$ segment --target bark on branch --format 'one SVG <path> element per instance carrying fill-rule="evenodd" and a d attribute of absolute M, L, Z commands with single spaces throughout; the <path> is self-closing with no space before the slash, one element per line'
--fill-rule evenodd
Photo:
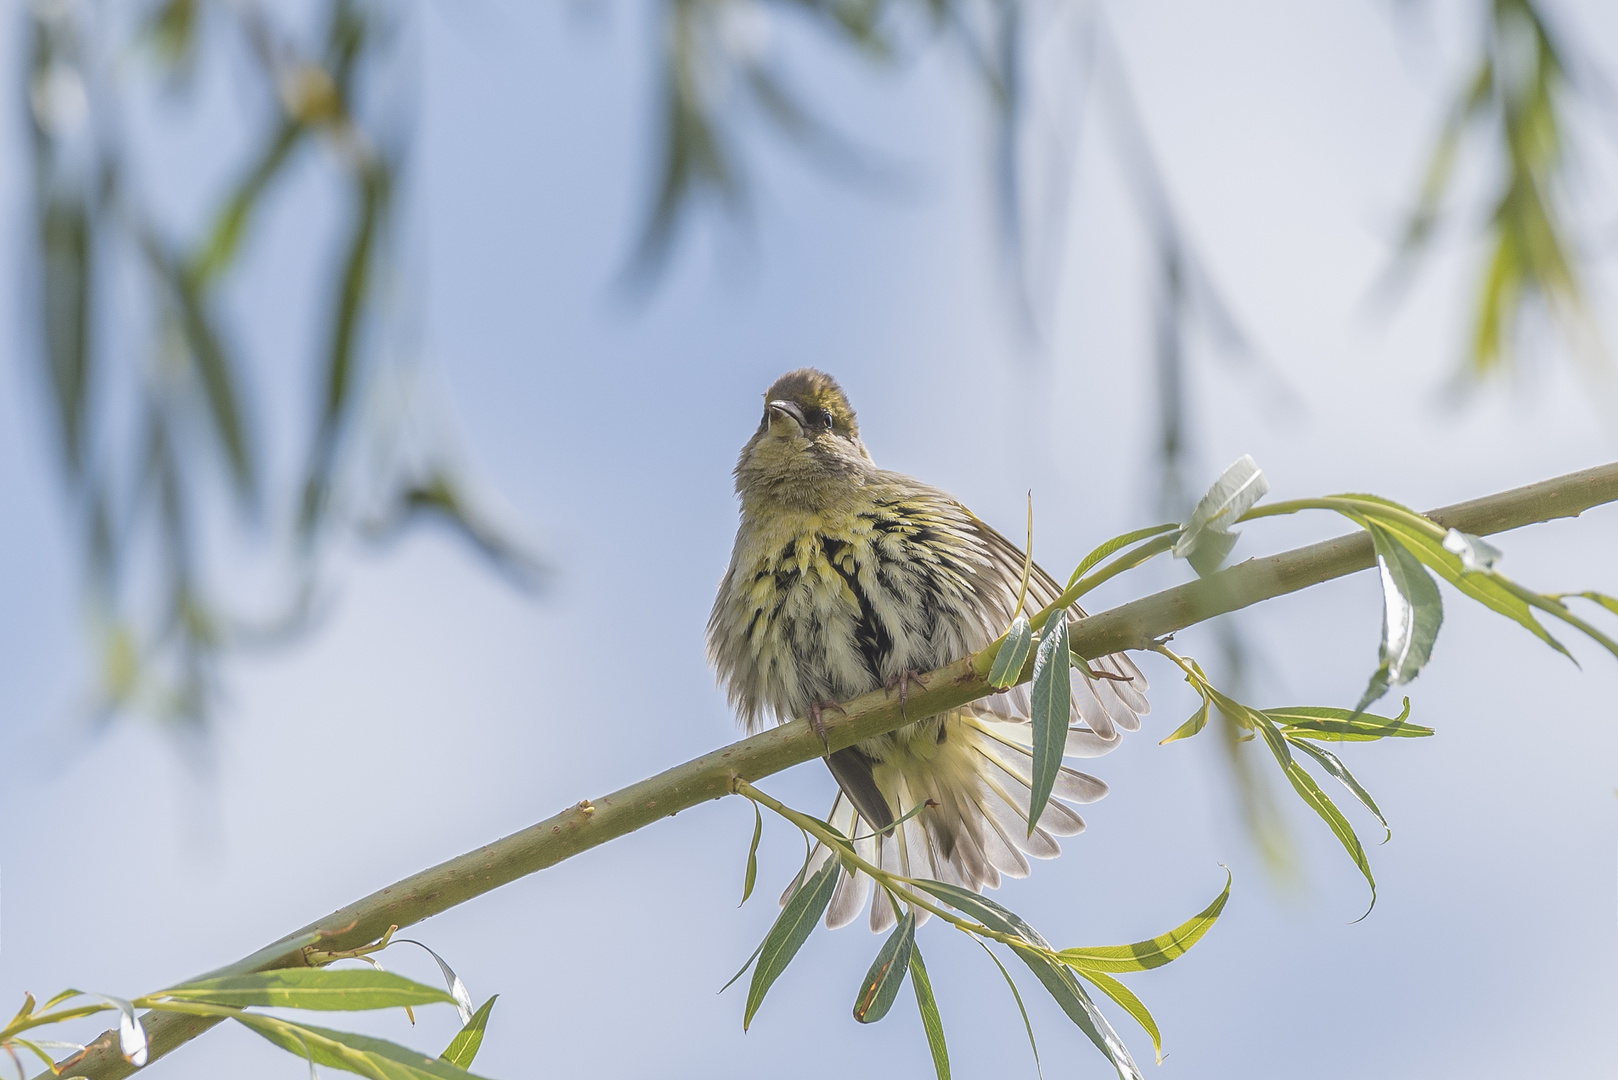
<path fill-rule="evenodd" d="M 377 940 L 392 924 L 402 928 L 685 809 L 731 793 L 736 780 L 754 781 L 821 756 L 825 748 L 801 718 L 740 741 L 592 801 L 587 800 L 533 826 L 411 876 L 343 908 L 238 961 L 202 977 L 304 965 L 304 947 L 317 940 L 324 951 L 352 948 Z M 1370 536 L 1360 532 L 1236 565 L 1205 578 L 1142 598 L 1084 619 L 1072 628 L 1073 651 L 1091 659 L 1120 649 L 1143 649 L 1153 640 L 1215 616 L 1371 567 L 1375 561 Z M 1442 525 L 1483 536 L 1566 516 L 1618 499 L 1618 462 L 1432 511 L 1429 516 Z M 907 712 L 911 718 L 942 712 L 987 694 L 986 664 L 967 658 L 928 675 L 926 691 L 910 695 Z M 847 712 L 827 720 L 827 737 L 833 751 L 902 726 L 897 699 L 877 690 L 843 704 Z M 119 1054 L 116 1031 L 108 1031 L 73 1059 L 62 1063 L 63 1075 L 108 1080 L 130 1076 L 135 1070 Z M 210 1028 L 218 1020 L 167 1013 L 144 1016 L 153 1060 Z"/>

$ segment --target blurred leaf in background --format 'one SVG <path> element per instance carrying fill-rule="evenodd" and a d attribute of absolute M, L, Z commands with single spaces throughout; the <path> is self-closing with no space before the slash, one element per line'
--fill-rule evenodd
<path fill-rule="evenodd" d="M 402 30 L 410 9 L 366 0 L 320 0 L 299 14 L 268 4 L 165 0 L 103 19 L 69 0 L 31 5 L 25 92 L 31 123 L 40 354 L 104 672 L 98 708 L 107 713 L 133 705 L 196 728 L 218 698 L 218 661 L 231 648 L 294 634 L 317 608 L 328 554 L 345 539 L 384 540 L 421 521 L 440 520 L 516 581 L 532 587 L 541 568 L 497 522 L 434 426 L 422 419 L 444 395 L 421 391 L 389 315 L 401 220 L 407 217 L 409 111 L 387 101 L 385 71 L 409 63 Z M 882 176 L 884 164 L 818 115 L 810 88 L 792 75 L 783 38 L 805 33 L 852 57 L 889 67 L 943 45 L 982 93 L 994 123 L 987 152 L 1010 287 L 1033 344 L 1046 332 L 1068 243 L 1064 214 L 1080 165 L 1121 169 L 1151 255 L 1145 279 L 1159 417 L 1153 443 L 1162 506 L 1179 517 L 1198 473 L 1193 360 L 1201 343 L 1233 363 L 1271 415 L 1297 403 L 1225 300 L 1173 202 L 1174 179 L 1161 169 L 1104 7 L 1028 0 L 663 0 L 657 108 L 662 129 L 633 276 L 654 283 L 688 217 L 707 204 L 746 215 L 749 141 L 768 131 L 857 177 Z M 1430 246 L 1464 141 L 1478 130 L 1497 134 L 1503 182 L 1483 231 L 1490 253 L 1479 294 L 1468 371 L 1481 376 L 1510 364 L 1524 311 L 1544 304 L 1566 329 L 1591 327 L 1584 278 L 1567 222 L 1569 59 L 1534 0 L 1475 0 L 1482 47 L 1440 133 L 1399 253 L 1401 269 Z M 280 184 L 312 161 L 343 207 L 307 280 L 319 283 L 320 342 L 305 361 L 317 388 L 298 423 L 273 431 L 257 401 L 255 368 L 221 292 L 242 270 Z M 161 94 L 181 104 L 173 123 L 224 92 L 251 141 L 232 154 L 211 214 L 177 227 L 160 218 L 145 187 L 162 175 L 120 123 L 131 102 Z M 277 588 L 250 598 L 225 594 L 219 582 L 264 534 L 275 538 Z M 1250 665 L 1242 636 L 1226 626 L 1220 647 L 1232 679 Z M 1087 114 L 1102 117 L 1113 153 L 1097 156 L 1081 136 Z M 297 476 L 271 474 L 276 447 L 301 444 Z M 107 279 L 133 273 L 138 300 L 114 303 Z M 202 77 L 222 58 L 240 58 L 224 81 Z M 228 506 L 233 528 L 219 529 L 217 503 Z"/>
<path fill-rule="evenodd" d="M 1434 245 L 1467 142 L 1492 159 L 1496 188 L 1480 231 L 1486 245 L 1461 376 L 1463 381 L 1477 382 L 1512 370 L 1521 360 L 1525 316 L 1538 308 L 1547 314 L 1576 358 L 1589 362 L 1601 358 L 1603 350 L 1585 286 L 1585 256 L 1573 240 L 1574 207 L 1569 182 L 1571 105 L 1580 95 L 1567 45 L 1553 31 L 1538 0 L 1488 0 L 1481 4 L 1482 42 L 1479 55 L 1456 91 L 1428 157 L 1415 206 L 1409 216 L 1385 288 L 1401 288 L 1417 260 Z M 1593 71 L 1584 82 L 1602 83 Z"/>
<path fill-rule="evenodd" d="M 30 118 L 39 349 L 69 504 L 87 568 L 87 606 L 102 662 L 93 712 L 104 717 L 129 709 L 152 714 L 180 730 L 200 731 L 219 699 L 219 663 L 232 648 L 286 639 L 307 625 L 332 549 L 345 538 L 379 538 L 426 517 L 440 518 L 524 585 L 533 585 L 539 566 L 472 495 L 442 433 L 423 420 L 433 401 L 398 390 L 417 381 L 408 359 L 382 347 L 390 319 L 381 273 L 390 265 L 407 140 L 376 97 L 388 66 L 403 64 L 399 11 L 362 0 L 324 0 L 298 16 L 275 5 L 172 0 L 113 15 L 61 0 L 30 5 L 25 94 Z M 329 267 L 311 267 L 307 281 L 335 283 L 317 300 L 327 327 L 311 364 L 318 392 L 308 425 L 271 431 L 258 400 L 254 364 L 220 292 L 247 259 L 271 197 L 294 167 L 311 159 L 345 206 L 326 248 Z M 154 137 L 128 138 L 123 117 L 159 94 L 173 107 L 164 114 L 178 131 L 217 99 L 229 101 L 250 141 L 247 152 L 220 162 L 228 181 L 214 211 L 180 230 L 166 224 L 153 196 L 164 180 Z M 228 594 L 221 582 L 248 578 L 265 534 L 275 537 L 269 587 L 249 596 Z M 266 466 L 276 445 L 308 439 L 301 477 L 274 476 Z M 198 78 L 208 60 L 226 60 L 227 79 Z M 109 282 L 128 277 L 138 285 L 115 296 Z"/>

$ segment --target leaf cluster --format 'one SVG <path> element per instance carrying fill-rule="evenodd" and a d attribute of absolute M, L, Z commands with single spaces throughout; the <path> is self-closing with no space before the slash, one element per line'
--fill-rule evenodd
<path fill-rule="evenodd" d="M 67 989 L 38 1008 L 32 995 L 26 995 L 22 1008 L 0 1031 L 0 1045 L 16 1063 L 18 1049 L 39 1057 L 52 1075 L 71 1075 L 84 1046 L 23 1034 L 69 1020 L 115 1010 L 119 1015 L 119 1050 L 126 1061 L 138 1068 L 148 1063 L 148 1039 L 138 1010 L 233 1020 L 314 1067 L 323 1065 L 379 1080 L 455 1080 L 474 1076 L 468 1071 L 482 1043 L 497 994 L 473 1012 L 463 983 L 437 954 L 428 949 L 443 970 L 449 990 L 436 989 L 382 969 L 370 955 L 388 947 L 392 930 L 379 943 L 338 954 L 305 953 L 315 959 L 360 959 L 373 965 L 359 970 L 321 966 L 238 973 L 193 981 L 130 1000 Z M 320 1012 L 404 1009 L 442 1003 L 456 1006 L 464 1024 L 440 1056 L 429 1056 L 392 1042 L 250 1011 L 260 1007 Z M 77 1051 L 58 1065 L 47 1051 Z"/>
<path fill-rule="evenodd" d="M 272 642 L 302 629 L 315 606 L 323 556 L 338 536 L 382 540 L 425 515 L 443 519 L 503 567 L 525 578 L 537 567 L 478 512 L 444 453 L 410 448 L 404 435 L 375 423 L 383 370 L 366 358 L 381 315 L 377 278 L 387 261 L 403 147 L 361 108 L 374 71 L 392 59 L 395 15 L 365 0 L 321 0 L 314 43 L 275 5 L 162 0 L 139 25 L 136 46 L 105 39 L 114 25 L 71 3 L 34 5 L 27 10 L 30 155 L 40 348 L 61 463 L 88 572 L 90 606 L 101 655 L 97 712 L 133 708 L 194 728 L 205 719 L 217 694 L 218 662 L 229 649 Z M 303 276 L 331 286 L 319 297 L 326 329 L 311 361 L 316 396 L 296 481 L 288 486 L 269 476 L 267 442 L 246 356 L 223 297 L 272 201 L 302 164 L 313 159 L 343 210 L 327 264 Z M 166 224 L 137 180 L 147 168 L 122 119 L 146 95 L 199 106 L 205 89 L 189 75 L 205 43 L 241 44 L 253 62 L 232 68 L 237 127 L 253 135 L 215 209 L 190 236 Z M 276 593 L 256 615 L 225 593 L 218 564 L 249 555 L 246 535 L 267 528 L 279 537 Z M 220 531 L 209 509 L 216 494 L 234 508 L 233 530 Z"/>
<path fill-rule="evenodd" d="M 735 789 L 758 806 L 771 809 L 817 842 L 765 939 L 730 983 L 753 968 L 743 1023 L 749 1027 L 769 990 L 802 947 L 829 904 L 840 873 L 869 875 L 901 916 L 859 984 L 852 1012 L 857 1021 L 873 1024 L 888 1014 L 906 977 L 910 977 L 937 1075 L 943 1080 L 950 1076 L 943 1026 L 916 937 L 918 914 L 935 916 L 989 948 L 991 943 L 1006 947 L 1027 966 L 1068 1017 L 1126 1080 L 1142 1077 L 1128 1049 L 1080 982 L 1089 983 L 1124 1009 L 1148 1034 L 1161 1061 L 1161 1034 L 1148 1008 L 1115 975 L 1159 968 L 1184 954 L 1213 926 L 1228 900 L 1231 881 L 1205 910 L 1163 935 L 1127 945 L 1057 950 L 1025 920 L 1003 906 L 966 888 L 940 881 L 906 876 L 882 869 L 859 856 L 851 840 L 827 822 L 790 809 L 746 782 L 738 782 Z M 1025 1023 L 1037 1063 L 1038 1052 L 1021 993 L 991 948 L 989 953 L 1009 985 Z M 750 875 L 757 843 L 749 851 Z"/>

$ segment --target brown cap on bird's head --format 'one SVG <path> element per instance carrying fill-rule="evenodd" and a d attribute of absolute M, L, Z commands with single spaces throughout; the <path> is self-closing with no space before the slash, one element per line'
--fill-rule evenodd
<path fill-rule="evenodd" d="M 796 418 L 807 430 L 826 429 L 852 440 L 858 440 L 858 427 L 855 414 L 846 396 L 834 378 L 814 368 L 801 368 L 781 376 L 765 395 L 767 410 L 777 402 L 796 407 L 798 414 Z"/>

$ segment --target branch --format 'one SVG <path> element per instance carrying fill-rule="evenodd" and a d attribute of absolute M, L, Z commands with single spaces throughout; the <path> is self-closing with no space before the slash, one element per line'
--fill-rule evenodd
<path fill-rule="evenodd" d="M 797 719 L 717 750 L 596 800 L 586 800 L 551 818 L 384 888 L 242 959 L 199 978 L 306 965 L 305 949 L 341 950 L 374 942 L 392 925 L 402 928 L 680 811 L 732 793 L 737 781 L 753 781 L 822 756 L 826 751 L 805 720 Z M 1371 567 L 1375 560 L 1370 537 L 1361 532 L 1247 562 L 1078 621 L 1071 630 L 1072 651 L 1090 659 L 1124 649 L 1144 649 L 1154 640 L 1209 618 Z M 1558 518 L 1574 517 L 1595 506 L 1618 500 L 1618 462 L 1433 511 L 1428 515 L 1439 524 L 1481 536 Z M 993 657 L 978 653 L 927 675 L 927 690 L 910 696 L 907 713 L 923 718 L 975 700 L 992 691 L 985 678 Z M 834 751 L 906 724 L 895 698 L 876 690 L 844 703 L 845 713 L 826 721 L 827 740 Z M 60 1066 L 65 1074 L 99 1080 L 127 1077 L 135 1071 L 119 1054 L 117 1031 L 109 1031 Z M 149 1013 L 144 1018 L 154 1060 L 219 1022 L 207 1017 Z"/>

